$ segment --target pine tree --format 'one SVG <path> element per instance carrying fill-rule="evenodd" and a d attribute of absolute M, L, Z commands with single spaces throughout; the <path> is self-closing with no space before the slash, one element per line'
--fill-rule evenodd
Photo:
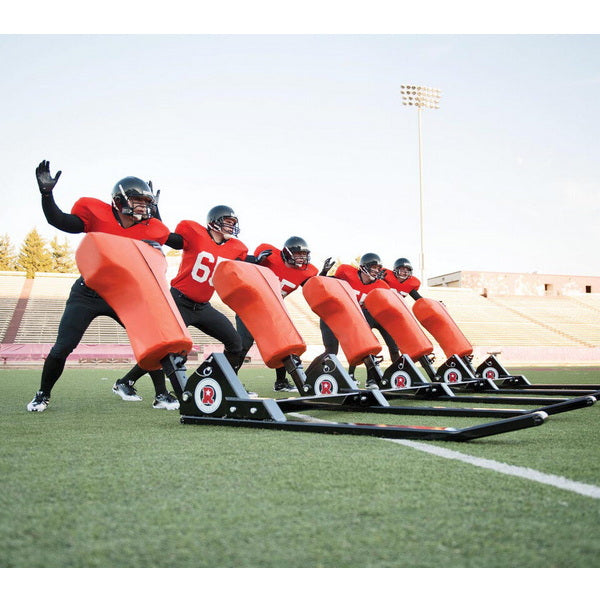
<path fill-rule="evenodd" d="M 0 271 L 11 271 L 17 269 L 17 258 L 8 234 L 0 235 Z"/>
<path fill-rule="evenodd" d="M 47 250 L 45 241 L 34 227 L 26 237 L 21 247 L 17 262 L 18 269 L 25 271 L 27 278 L 34 278 L 36 272 L 49 272 L 52 268 L 52 257 L 49 251 Z"/>
<path fill-rule="evenodd" d="M 73 252 L 66 237 L 64 239 L 64 243 L 60 244 L 56 235 L 50 242 L 50 249 L 52 260 L 52 272 L 65 273 L 70 273 L 77 272 Z"/>

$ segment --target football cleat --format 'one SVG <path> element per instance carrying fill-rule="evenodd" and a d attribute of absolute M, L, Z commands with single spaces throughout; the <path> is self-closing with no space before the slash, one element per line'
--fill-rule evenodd
<path fill-rule="evenodd" d="M 133 381 L 124 382 L 116 381 L 111 390 L 122 399 L 126 401 L 141 401 L 142 397 L 137 394 L 136 390 L 133 386 Z"/>
<path fill-rule="evenodd" d="M 50 400 L 50 396 L 41 391 L 37 391 L 35 396 L 32 400 L 27 406 L 27 412 L 43 412 L 48 406 Z"/>
<path fill-rule="evenodd" d="M 296 392 L 297 388 L 293 385 L 286 379 L 282 381 L 276 381 L 273 387 L 274 391 L 279 392 Z"/>
<path fill-rule="evenodd" d="M 249 398 L 253 399 L 258 398 L 258 394 L 255 392 L 250 391 L 244 386 L 243 385 L 244 389 L 248 395 Z"/>
<path fill-rule="evenodd" d="M 153 403 L 153 408 L 159 409 L 174 410 L 179 409 L 180 405 L 178 400 L 175 396 L 170 393 L 163 393 L 157 395 Z"/>
<path fill-rule="evenodd" d="M 379 389 L 379 387 L 375 380 L 372 379 L 368 379 L 366 382 L 366 389 Z"/>

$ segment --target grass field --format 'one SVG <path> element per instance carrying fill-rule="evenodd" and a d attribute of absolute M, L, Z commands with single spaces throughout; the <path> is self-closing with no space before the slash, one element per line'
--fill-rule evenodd
<path fill-rule="evenodd" d="M 152 385 L 147 376 L 138 383 L 144 402 L 124 403 L 110 389 L 120 370 L 67 369 L 53 391 L 51 407 L 43 413 L 26 413 L 25 406 L 37 388 L 41 370 L 1 370 L 1 470 L 0 567 L 485 567 L 596 568 L 600 560 L 600 499 L 427 452 L 419 448 L 370 437 L 340 436 L 180 424 L 179 413 L 151 409 Z M 600 406 L 552 416 L 542 426 L 465 443 L 423 442 L 423 446 L 450 450 L 600 487 Z M 600 368 L 510 369 L 527 375 L 532 382 L 600 383 Z M 244 384 L 261 395 L 272 396 L 273 372 L 263 368 L 246 368 L 240 373 Z M 466 427 L 475 419 L 386 416 L 386 422 Z M 365 421 L 364 416 L 314 412 L 316 418 Z"/>

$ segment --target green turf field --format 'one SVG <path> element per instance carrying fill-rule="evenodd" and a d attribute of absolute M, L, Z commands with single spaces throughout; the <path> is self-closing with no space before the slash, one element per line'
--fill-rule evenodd
<path fill-rule="evenodd" d="M 40 370 L 1 370 L 1 450 L 0 567 L 597 567 L 600 557 L 600 499 L 422 451 L 414 447 L 376 438 L 186 425 L 179 423 L 179 413 L 151 409 L 151 380 L 146 376 L 137 386 L 145 401 L 126 403 L 110 392 L 113 382 L 125 370 L 67 369 L 53 391 L 51 407 L 43 413 L 26 413 L 25 406 L 37 388 Z M 429 448 L 440 448 L 564 478 L 600 492 L 600 406 L 551 416 L 543 426 L 464 443 L 421 442 Z M 525 373 L 533 382 L 600 383 L 600 368 L 510 369 L 514 373 Z M 274 372 L 256 367 L 243 369 L 240 376 L 247 388 L 269 397 Z M 384 422 L 465 427 L 475 419 L 387 416 Z M 325 419 L 374 421 L 362 415 L 311 413 Z"/>

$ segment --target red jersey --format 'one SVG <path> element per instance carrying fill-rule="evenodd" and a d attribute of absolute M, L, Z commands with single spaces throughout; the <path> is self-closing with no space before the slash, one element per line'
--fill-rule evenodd
<path fill-rule="evenodd" d="M 225 260 L 246 259 L 248 248 L 235 237 L 218 244 L 214 241 L 205 227 L 191 220 L 183 220 L 177 226 L 175 232 L 183 237 L 183 253 L 179 270 L 176 276 L 171 282 L 172 286 L 195 302 L 200 303 L 208 302 L 214 293 L 212 278 L 215 269 L 218 264 Z"/>
<path fill-rule="evenodd" d="M 385 273 L 384 280 L 391 288 L 399 292 L 401 296 L 405 296 L 412 291 L 419 289 L 421 283 L 419 279 L 413 276 L 409 276 L 405 281 L 401 282 L 399 281 L 391 270 L 386 269 Z"/>
<path fill-rule="evenodd" d="M 362 283 L 362 281 L 359 276 L 359 272 L 358 268 L 347 264 L 341 264 L 337 269 L 334 275 L 334 277 L 348 282 L 355 293 L 360 306 L 362 307 L 367 294 L 374 289 L 380 288 L 389 289 L 389 286 L 382 280 L 376 280 L 367 284 Z"/>
<path fill-rule="evenodd" d="M 317 269 L 313 264 L 308 264 L 305 270 L 293 267 L 286 263 L 281 256 L 281 251 L 270 244 L 261 244 L 255 249 L 254 256 L 258 256 L 259 253 L 265 250 L 271 250 L 272 254 L 262 261 L 259 265 L 269 268 L 280 280 L 282 297 L 285 297 L 296 289 L 308 279 L 319 274 Z"/>
<path fill-rule="evenodd" d="M 71 213 L 79 217 L 84 223 L 84 229 L 85 233 L 96 232 L 101 232 L 139 240 L 148 239 L 164 245 L 170 233 L 169 229 L 158 219 L 152 218 L 138 222 L 129 227 L 123 227 L 115 217 L 111 205 L 95 198 L 83 197 L 74 204 Z"/>

